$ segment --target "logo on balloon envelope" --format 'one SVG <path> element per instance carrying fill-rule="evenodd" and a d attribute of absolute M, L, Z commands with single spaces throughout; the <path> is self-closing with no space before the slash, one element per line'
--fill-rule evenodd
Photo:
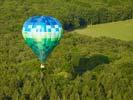
<path fill-rule="evenodd" d="M 59 42 L 61 38 L 63 31 L 63 29 L 61 23 L 56 19 L 50 16 L 35 16 L 30 18 L 24 23 L 22 31 L 22 34 L 26 43 L 33 51 L 38 57 L 39 58 L 41 62 L 45 61 L 47 57 L 53 49 Z"/>

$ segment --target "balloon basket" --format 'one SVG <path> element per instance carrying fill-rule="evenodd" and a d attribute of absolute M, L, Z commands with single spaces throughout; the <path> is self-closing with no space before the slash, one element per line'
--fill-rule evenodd
<path fill-rule="evenodd" d="M 44 69 L 45 67 L 42 63 L 40 67 L 42 69 Z"/>
<path fill-rule="evenodd" d="M 46 70 L 44 64 L 41 64 L 40 67 L 41 68 L 40 73 L 40 78 L 43 83 L 45 72 L 44 71 Z"/>

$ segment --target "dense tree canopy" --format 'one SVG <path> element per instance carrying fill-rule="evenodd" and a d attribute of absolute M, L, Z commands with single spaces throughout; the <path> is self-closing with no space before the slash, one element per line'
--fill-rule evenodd
<path fill-rule="evenodd" d="M 57 99 L 66 100 L 129 100 L 133 99 L 132 93 L 133 89 L 132 81 L 133 75 L 133 41 L 127 42 L 123 41 L 104 37 L 98 38 L 87 37 L 83 35 L 79 35 L 76 33 L 65 33 L 63 38 L 59 46 L 57 46 L 49 57 L 45 65 L 46 69 L 42 71 L 39 69 L 40 63 L 36 56 L 33 53 L 30 48 L 27 47 L 24 42 L 21 34 L 21 30 L 23 23 L 29 16 L 38 15 L 49 15 L 54 16 L 59 19 L 67 30 L 87 25 L 94 24 L 109 22 L 113 21 L 124 20 L 132 18 L 133 12 L 133 0 L 0 0 L 0 100 L 41 100 L 59 100 Z"/>
<path fill-rule="evenodd" d="M 4 25 L 8 25 L 9 23 L 13 23 L 11 27 L 12 27 L 21 26 L 23 21 L 27 19 L 29 16 L 38 15 L 48 15 L 53 16 L 59 19 L 62 23 L 65 29 L 69 30 L 71 29 L 80 27 L 91 24 L 96 24 L 115 21 L 122 20 L 124 20 L 133 18 L 133 1 L 131 0 L 18 0 L 11 0 L 13 1 L 7 0 L 2 0 L 4 1 L 0 1 L 1 6 L 0 7 L 0 19 L 3 21 Z M 15 19 L 15 22 L 18 22 L 17 25 L 14 22 Z"/>
<path fill-rule="evenodd" d="M 3 45 L 7 45 L 2 47 L 1 46 L 0 65 L 0 94 L 1 92 L 0 99 L 14 100 L 18 98 L 21 99 L 31 100 L 36 99 L 40 99 L 55 100 L 60 99 L 67 100 L 65 99 L 76 100 L 82 100 L 86 99 L 91 100 L 91 99 L 96 100 L 102 99 L 103 100 L 110 100 L 108 99 L 117 100 L 131 100 L 133 88 L 132 84 L 132 80 L 133 52 L 132 54 L 133 48 L 133 42 L 126 42 L 118 40 L 102 37 L 104 38 L 95 38 L 87 37 L 80 35 L 75 34 L 77 33 L 71 33 L 65 34 L 60 44 L 53 52 L 49 57 L 46 63 L 46 70 L 43 71 L 44 77 L 41 76 L 42 73 L 39 68 L 40 64 L 39 60 L 37 58 L 27 46 L 25 46 L 23 42 L 19 38 L 14 38 L 8 43 L 2 41 Z M 9 33 L 7 36 L 10 37 Z M 4 38 L 7 39 L 6 35 Z"/>

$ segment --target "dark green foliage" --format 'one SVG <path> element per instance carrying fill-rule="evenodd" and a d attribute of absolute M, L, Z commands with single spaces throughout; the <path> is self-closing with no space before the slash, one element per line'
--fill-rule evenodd
<path fill-rule="evenodd" d="M 133 18 L 133 1 L 131 0 L 51 0 L 29 0 L 11 0 L 13 1 L 7 0 L 2 0 L 4 1 L 0 1 L 0 15 L 1 23 L 5 24 L 2 26 L 1 25 L 1 29 L 4 28 L 4 30 L 17 31 L 21 28 L 22 24 L 29 16 L 40 15 L 48 15 L 53 16 L 57 18 L 61 21 L 63 25 L 66 30 L 70 30 L 76 28 L 81 27 L 92 24 L 96 24 L 115 21 L 122 20 L 124 20 Z M 7 26 L 6 29 L 4 26 Z"/>
<path fill-rule="evenodd" d="M 124 100 L 131 100 L 132 96 L 133 86 L 132 88 L 133 54 L 133 42 L 126 42 L 118 40 L 102 37 L 104 38 L 95 38 L 87 37 L 74 33 L 64 34 L 64 38 L 60 41 L 62 42 L 57 46 L 49 57 L 46 63 L 46 69 L 40 73 L 40 63 L 39 61 L 32 52 L 21 40 L 17 40 L 17 38 L 13 38 L 18 42 L 13 42 L 15 40 L 9 40 L 11 44 L 8 44 L 8 49 L 4 46 L 0 49 L 2 53 L 1 57 L 0 70 L 0 99 L 14 100 L 18 98 L 21 99 L 31 100 L 36 99 L 44 99 L 49 100 L 61 99 L 65 100 L 67 99 L 76 100 L 74 99 L 81 100 L 89 99 L 96 100 L 109 100 L 107 99 L 119 100 L 123 99 Z M 82 74 L 74 71 L 75 66 L 82 68 L 85 68 Z M 6 55 L 8 50 L 11 52 L 10 55 Z M 10 56 L 11 59 L 7 58 Z M 12 41 L 14 44 L 12 46 Z M 20 35 L 18 38 L 22 36 Z M 43 76 L 41 75 L 43 72 Z"/>
<path fill-rule="evenodd" d="M 21 30 L 23 23 L 29 16 L 38 15 L 51 15 L 56 17 L 60 19 L 66 29 L 71 29 L 90 24 L 102 23 L 110 21 L 124 20 L 132 17 L 133 13 L 132 12 L 132 0 L 67 0 L 0 0 L 0 100 L 50 100 L 60 99 L 65 100 L 129 100 L 133 99 L 132 93 L 133 89 L 132 81 L 133 77 L 133 42 L 127 42 L 104 37 L 98 38 L 93 38 L 80 35 L 73 33 L 69 33 L 65 34 L 61 42 L 54 50 L 45 63 L 46 69 L 42 71 L 40 69 L 40 63 L 36 56 L 33 53 L 31 49 L 26 46 L 23 39 L 21 34 Z M 75 67 L 84 68 L 81 74 L 77 71 L 75 71 Z"/>

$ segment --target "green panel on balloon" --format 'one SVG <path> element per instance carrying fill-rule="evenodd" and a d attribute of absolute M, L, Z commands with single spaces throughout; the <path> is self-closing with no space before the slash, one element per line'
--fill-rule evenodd
<path fill-rule="evenodd" d="M 57 44 L 59 42 L 55 41 L 51 41 L 51 39 L 46 39 L 48 40 L 44 39 L 43 41 L 45 42 L 41 43 L 43 42 L 38 42 L 35 40 L 31 38 L 26 38 L 26 40 L 25 40 L 27 45 L 28 45 L 39 58 L 41 61 L 44 61 L 52 50 L 52 48 L 54 48 Z"/>
<path fill-rule="evenodd" d="M 38 57 L 39 58 L 41 62 L 45 61 L 48 56 L 52 51 L 54 47 L 58 44 L 61 38 L 63 31 L 62 27 L 58 20 L 52 17 L 47 16 L 43 16 L 35 17 L 37 16 L 33 17 L 32 17 L 26 21 L 23 27 L 22 34 L 24 38 L 26 43 Z"/>

